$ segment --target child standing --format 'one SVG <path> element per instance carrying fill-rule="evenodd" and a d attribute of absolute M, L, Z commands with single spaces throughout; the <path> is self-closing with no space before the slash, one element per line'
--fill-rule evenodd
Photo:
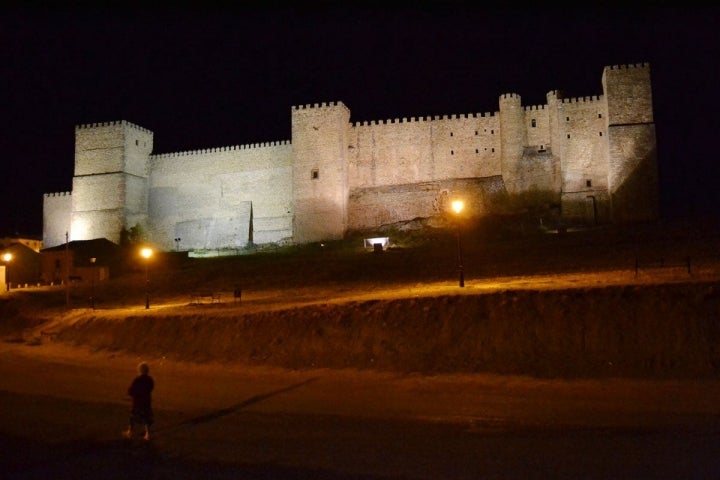
<path fill-rule="evenodd" d="M 144 361 L 138 365 L 138 371 L 139 375 L 133 380 L 128 390 L 128 394 L 132 399 L 132 403 L 131 414 L 128 426 L 124 433 L 125 438 L 131 438 L 133 433 L 133 428 L 136 424 L 144 426 L 144 440 L 150 440 L 150 428 L 154 422 L 152 407 L 151 395 L 154 387 L 154 380 L 149 374 L 149 366 Z"/>

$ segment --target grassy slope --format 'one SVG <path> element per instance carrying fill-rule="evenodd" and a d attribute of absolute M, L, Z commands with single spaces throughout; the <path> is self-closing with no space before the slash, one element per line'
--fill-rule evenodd
<path fill-rule="evenodd" d="M 40 331 L 50 332 L 56 340 L 90 346 L 95 349 L 120 349 L 155 356 L 166 355 L 190 361 L 230 361 L 298 368 L 326 367 L 428 372 L 495 372 L 553 376 L 657 376 L 714 377 L 720 364 L 718 318 L 717 236 L 714 230 L 661 225 L 631 229 L 607 228 L 562 235 L 531 232 L 517 228 L 509 233 L 496 225 L 462 232 L 467 289 L 451 289 L 457 283 L 457 239 L 440 231 L 425 231 L 422 236 L 395 232 L 390 235 L 396 247 L 379 255 L 362 250 L 360 239 L 272 250 L 232 258 L 182 259 L 169 255 L 156 260 L 151 269 L 151 310 L 144 310 L 145 280 L 142 268 L 94 287 L 97 311 L 86 309 L 91 286 L 78 284 L 69 291 L 73 310 L 65 310 L 66 291 L 61 288 L 15 292 L 10 302 L 4 302 L 0 334 L 46 322 L 31 332 L 36 340 Z M 473 290 L 499 277 L 546 278 L 569 272 L 606 272 L 591 286 L 518 289 Z M 201 290 L 221 291 L 229 301 L 221 305 L 188 307 L 191 292 Z M 244 290 L 241 304 L 232 303 L 231 292 L 238 285 Z M 337 302 L 331 300 L 360 293 L 366 296 Z M 685 260 L 690 255 L 693 275 L 688 275 Z M 642 267 L 637 278 L 633 274 L 636 258 Z"/>

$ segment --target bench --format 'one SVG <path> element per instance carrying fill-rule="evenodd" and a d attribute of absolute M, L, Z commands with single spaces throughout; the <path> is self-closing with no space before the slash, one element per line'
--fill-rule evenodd
<path fill-rule="evenodd" d="M 220 303 L 221 299 L 221 294 L 213 292 L 196 292 L 191 295 L 191 300 L 190 305 L 196 305 L 206 303 Z"/>

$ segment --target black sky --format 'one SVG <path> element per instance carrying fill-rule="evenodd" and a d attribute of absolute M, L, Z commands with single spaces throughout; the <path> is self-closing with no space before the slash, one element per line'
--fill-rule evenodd
<path fill-rule="evenodd" d="M 290 139 L 290 106 L 341 100 L 351 109 L 351 121 L 376 120 L 401 117 L 496 111 L 500 93 L 519 93 L 525 104 L 543 104 L 548 90 L 560 89 L 568 96 L 601 95 L 601 76 L 604 65 L 650 62 L 661 177 L 662 212 L 664 217 L 708 215 L 720 205 L 720 162 L 714 153 L 720 113 L 720 8 L 558 8 L 482 7 L 473 2 L 454 1 L 441 3 L 391 4 L 297 3 L 226 7 L 140 8 L 100 7 L 49 8 L 5 7 L 0 10 L 0 90 L 2 167 L 0 233 L 42 234 L 42 193 L 72 190 L 75 125 L 125 119 L 155 132 L 155 153 Z"/>

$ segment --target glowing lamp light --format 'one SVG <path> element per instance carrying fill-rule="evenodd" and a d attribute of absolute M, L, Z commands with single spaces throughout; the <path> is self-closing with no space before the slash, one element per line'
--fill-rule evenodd
<path fill-rule="evenodd" d="M 3 260 L 6 265 L 9 264 L 13 257 L 12 253 L 7 252 L 2 255 Z M 8 275 L 7 274 L 7 270 L 9 269 L 9 265 L 7 266 L 6 267 L 6 287 L 9 292 L 10 290 L 10 283 L 7 279 Z"/>
<path fill-rule="evenodd" d="M 141 248 L 140 255 L 146 260 L 145 265 L 145 284 L 146 282 L 145 308 L 149 309 L 150 305 L 149 284 L 149 260 L 153 254 L 153 250 L 147 247 Z"/>
<path fill-rule="evenodd" d="M 463 201 L 459 200 L 454 200 L 451 205 L 456 214 L 459 214 L 462 210 L 464 206 L 464 205 Z"/>
<path fill-rule="evenodd" d="M 459 225 L 458 224 L 457 235 L 457 257 L 459 276 L 459 287 L 464 287 L 464 271 L 462 255 L 462 251 L 460 231 Z M 463 201 L 459 200 L 454 200 L 451 205 L 456 214 L 459 215 L 463 209 L 464 205 Z"/>

